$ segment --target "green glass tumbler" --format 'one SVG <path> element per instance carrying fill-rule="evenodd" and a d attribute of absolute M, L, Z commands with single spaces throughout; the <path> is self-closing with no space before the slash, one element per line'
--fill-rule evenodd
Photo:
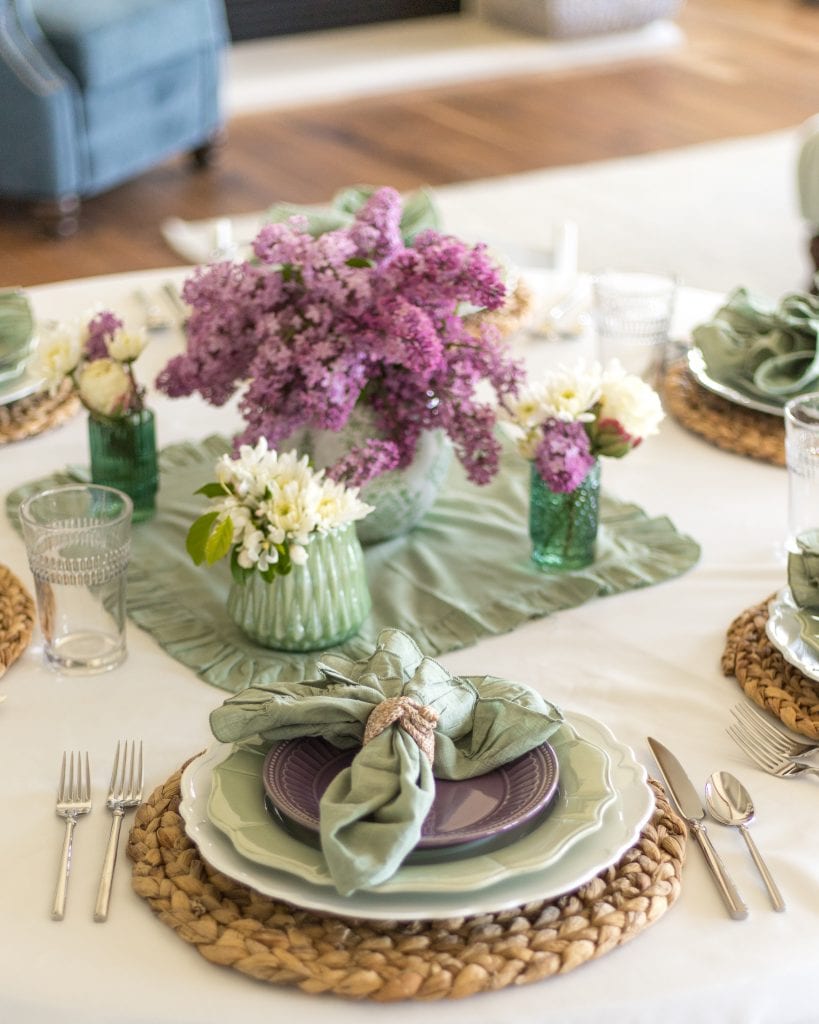
<path fill-rule="evenodd" d="M 88 428 L 92 482 L 116 488 L 128 494 L 133 503 L 133 522 L 140 522 L 150 518 L 155 513 L 155 498 L 158 487 L 158 468 L 154 413 L 150 410 L 144 409 L 119 418 L 100 419 L 89 415 Z"/>
<path fill-rule="evenodd" d="M 250 638 L 263 646 L 284 651 L 305 651 L 325 649 L 337 645 L 357 632 L 369 613 L 371 605 L 362 547 L 352 523 L 324 534 L 314 534 L 307 547 L 308 559 L 303 565 L 294 565 L 288 575 L 277 575 L 269 582 L 256 570 L 242 583 L 234 581 L 228 596 L 227 611 L 234 623 Z"/>
<path fill-rule="evenodd" d="M 557 572 L 581 568 L 593 563 L 599 522 L 600 464 L 598 459 L 593 465 L 580 485 L 572 492 L 560 493 L 551 490 L 540 475 L 535 465 L 531 464 L 529 523 L 529 529 L 532 546 L 532 560 L 544 572 Z"/>

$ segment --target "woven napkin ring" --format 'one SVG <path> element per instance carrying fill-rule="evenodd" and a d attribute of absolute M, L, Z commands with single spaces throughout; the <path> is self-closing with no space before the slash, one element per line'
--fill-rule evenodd
<path fill-rule="evenodd" d="M 364 746 L 390 726 L 396 723 L 410 735 L 431 764 L 433 763 L 435 742 L 434 732 L 439 716 L 438 712 L 431 707 L 422 705 L 408 696 L 402 695 L 397 697 L 387 698 L 376 705 L 367 720 L 363 738 Z"/>

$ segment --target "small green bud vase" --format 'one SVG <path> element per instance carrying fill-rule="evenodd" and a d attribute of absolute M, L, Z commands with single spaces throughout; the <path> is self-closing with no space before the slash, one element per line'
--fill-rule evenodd
<path fill-rule="evenodd" d="M 92 482 L 117 488 L 130 496 L 133 502 L 133 523 L 149 519 L 155 513 L 155 498 L 158 487 L 158 469 L 154 413 L 145 409 L 120 418 L 102 419 L 89 415 L 88 428 Z"/>
<path fill-rule="evenodd" d="M 553 492 L 541 477 L 535 465 L 531 464 L 530 489 L 529 528 L 532 545 L 532 560 L 543 572 L 557 572 L 582 568 L 593 562 L 599 522 L 600 464 L 598 459 L 579 486 L 573 491 L 566 493 Z"/>
<path fill-rule="evenodd" d="M 304 565 L 294 565 L 288 575 L 276 575 L 269 583 L 255 570 L 243 583 L 233 582 L 228 596 L 227 611 L 232 620 L 249 638 L 266 647 L 284 651 L 311 651 L 335 646 L 356 633 L 370 612 L 371 603 L 362 548 L 357 536 L 355 525 L 351 523 L 325 534 L 314 534 L 307 548 L 308 558 Z"/>

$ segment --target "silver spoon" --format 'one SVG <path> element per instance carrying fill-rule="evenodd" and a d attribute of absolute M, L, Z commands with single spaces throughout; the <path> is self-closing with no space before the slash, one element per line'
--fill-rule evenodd
<path fill-rule="evenodd" d="M 711 774 L 705 786 L 706 801 L 709 811 L 716 821 L 739 829 L 748 847 L 750 853 L 765 883 L 774 909 L 780 912 L 785 910 L 785 904 L 779 890 L 759 852 L 746 826 L 754 820 L 755 810 L 749 793 L 738 779 L 731 772 L 722 771 Z"/>

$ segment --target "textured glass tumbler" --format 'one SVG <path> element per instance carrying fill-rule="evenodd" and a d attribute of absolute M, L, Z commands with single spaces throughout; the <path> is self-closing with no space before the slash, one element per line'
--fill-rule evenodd
<path fill-rule="evenodd" d="M 596 331 L 598 358 L 604 365 L 616 358 L 626 370 L 651 383 L 657 383 L 664 367 L 665 353 L 673 314 L 677 283 L 673 277 L 650 274 L 607 271 L 593 278 L 593 317 Z"/>
<path fill-rule="evenodd" d="M 44 641 L 45 658 L 50 665 L 66 674 L 94 674 L 111 669 L 123 661 L 126 653 L 125 634 L 125 590 L 127 566 L 129 558 L 132 503 L 127 495 L 115 489 L 90 485 L 72 485 L 45 491 L 30 497 L 21 505 L 20 514 L 30 567 L 35 581 L 38 615 Z"/>
<path fill-rule="evenodd" d="M 796 537 L 805 532 L 819 528 L 819 391 L 792 399 L 785 405 L 786 457 L 788 477 L 788 531 L 787 548 L 791 551 L 797 551 Z"/>
<path fill-rule="evenodd" d="M 227 607 L 230 617 L 245 634 L 263 646 L 284 651 L 307 651 L 332 647 L 356 633 L 370 612 L 371 604 L 362 549 L 353 523 L 325 534 L 315 534 L 307 547 L 308 558 L 305 564 L 294 566 L 289 574 L 275 577 L 267 583 L 259 572 L 255 572 L 243 583 L 234 582 L 229 593 Z"/>
<path fill-rule="evenodd" d="M 158 471 L 154 413 L 146 409 L 117 419 L 100 420 L 89 415 L 88 430 L 92 481 L 96 484 L 113 487 L 127 493 L 133 502 L 133 522 L 141 522 L 151 517 L 155 510 L 155 497 L 158 486 Z"/>
<path fill-rule="evenodd" d="M 600 464 L 597 460 L 579 487 L 568 493 L 553 492 L 544 481 L 533 463 L 531 467 L 530 488 L 529 531 L 532 544 L 532 560 L 542 571 L 555 572 L 581 568 L 593 562 L 599 521 Z"/>

